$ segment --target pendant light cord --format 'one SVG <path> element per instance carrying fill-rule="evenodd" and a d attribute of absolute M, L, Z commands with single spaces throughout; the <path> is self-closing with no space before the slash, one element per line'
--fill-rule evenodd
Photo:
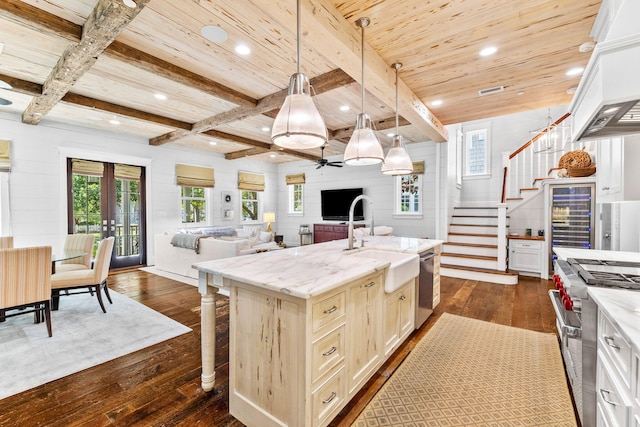
<path fill-rule="evenodd" d="M 360 20 L 361 26 L 361 53 L 362 57 L 361 72 L 362 77 L 361 88 L 361 112 L 364 113 L 365 111 L 364 105 L 365 105 L 364 99 L 365 97 L 365 75 L 364 52 L 364 35 L 365 27 L 367 24 L 366 17 Z"/>
<path fill-rule="evenodd" d="M 395 121 L 396 131 L 396 135 L 399 135 L 399 112 L 398 107 L 399 109 L 398 96 L 398 70 L 401 65 L 400 63 L 396 63 L 394 64 L 395 72 L 395 82 L 396 88 L 395 86 L 396 91 L 395 110 L 396 110 Z"/>
<path fill-rule="evenodd" d="M 296 55 L 297 73 L 300 74 L 300 61 L 301 39 L 301 16 L 300 18 L 301 13 L 300 0 L 297 0 L 297 8 L 296 12 L 297 20 L 297 34 L 296 51 Z"/>

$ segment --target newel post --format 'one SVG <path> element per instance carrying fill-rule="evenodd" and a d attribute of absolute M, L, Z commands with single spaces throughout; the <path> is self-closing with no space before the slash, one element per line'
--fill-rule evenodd
<path fill-rule="evenodd" d="M 497 205 L 498 211 L 497 243 L 497 271 L 506 271 L 507 269 L 507 207 L 507 203 L 500 203 Z"/>

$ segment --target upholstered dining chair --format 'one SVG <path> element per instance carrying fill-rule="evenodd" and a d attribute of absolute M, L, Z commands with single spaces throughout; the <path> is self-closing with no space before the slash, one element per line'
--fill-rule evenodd
<path fill-rule="evenodd" d="M 66 253 L 70 251 L 81 251 L 86 254 L 80 258 L 74 258 L 61 261 L 55 266 L 55 273 L 60 272 L 67 271 L 91 269 L 91 261 L 95 236 L 92 234 L 70 234 L 65 237 L 64 252 Z"/>
<path fill-rule="evenodd" d="M 11 236 L 0 236 L 0 249 L 6 249 L 13 248 L 13 237 Z"/>
<path fill-rule="evenodd" d="M 114 237 L 108 237 L 99 242 L 95 260 L 91 269 L 77 270 L 57 272 L 51 276 L 51 295 L 53 303 L 53 310 L 58 310 L 59 296 L 87 293 L 96 293 L 98 301 L 103 312 L 107 313 L 102 299 L 101 290 L 105 290 L 104 291 L 110 304 L 112 303 L 107 284 L 107 279 L 114 243 Z"/>
<path fill-rule="evenodd" d="M 11 249 L 0 249 L 0 321 L 5 321 L 6 318 L 28 313 L 35 313 L 35 318 L 38 323 L 42 319 L 42 313 L 46 322 L 49 337 L 52 336 L 50 309 L 51 283 L 51 246 L 42 246 L 40 247 L 30 247 Z"/>

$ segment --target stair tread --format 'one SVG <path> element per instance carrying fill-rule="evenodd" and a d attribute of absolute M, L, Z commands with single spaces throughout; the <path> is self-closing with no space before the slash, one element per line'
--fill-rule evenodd
<path fill-rule="evenodd" d="M 506 200 L 523 200 L 525 199 L 521 197 L 519 198 L 506 198 Z"/>
<path fill-rule="evenodd" d="M 535 187 L 527 187 L 525 188 L 520 188 L 520 191 L 528 191 L 539 190 L 539 188 Z"/>
<path fill-rule="evenodd" d="M 448 242 L 443 243 L 446 245 L 457 246 L 471 247 L 482 248 L 497 249 L 497 245 L 478 244 L 468 243 Z"/>
<path fill-rule="evenodd" d="M 441 253 L 441 257 L 447 256 L 451 257 L 460 258 L 464 258 L 482 260 L 493 261 L 497 261 L 497 257 L 484 256 L 478 255 L 457 254 L 455 253 L 443 253 L 445 252 Z"/>
<path fill-rule="evenodd" d="M 495 206 L 478 207 L 466 206 L 461 206 L 459 207 L 455 207 L 452 209 L 478 209 L 485 210 L 487 209 L 495 210 L 499 209 Z"/>
<path fill-rule="evenodd" d="M 497 219 L 498 218 L 497 214 L 496 216 L 492 215 L 452 215 L 453 218 L 493 218 Z M 509 218 L 509 216 L 505 216 L 508 218 Z"/>
<path fill-rule="evenodd" d="M 455 223 L 451 223 L 450 226 L 461 226 L 480 227 L 497 227 L 497 225 L 483 224 L 465 224 Z"/>
<path fill-rule="evenodd" d="M 464 236 L 483 237 L 488 237 L 493 238 L 497 237 L 497 234 L 491 234 L 471 233 L 459 233 L 451 232 L 447 234 L 449 235 L 460 236 Z"/>
<path fill-rule="evenodd" d="M 488 269 L 484 268 L 470 267 L 454 265 L 445 264 L 441 264 L 440 267 L 443 268 L 472 271 L 481 273 L 485 273 L 502 275 L 517 276 L 518 272 L 508 270 L 508 271 L 504 272 L 496 270 Z"/>

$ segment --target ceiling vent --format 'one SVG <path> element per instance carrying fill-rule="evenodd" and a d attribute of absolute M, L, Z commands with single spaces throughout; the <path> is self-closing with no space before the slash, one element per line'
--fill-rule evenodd
<path fill-rule="evenodd" d="M 498 86 L 496 87 L 484 89 L 478 91 L 479 96 L 483 96 L 495 93 L 504 91 L 504 86 Z"/>

